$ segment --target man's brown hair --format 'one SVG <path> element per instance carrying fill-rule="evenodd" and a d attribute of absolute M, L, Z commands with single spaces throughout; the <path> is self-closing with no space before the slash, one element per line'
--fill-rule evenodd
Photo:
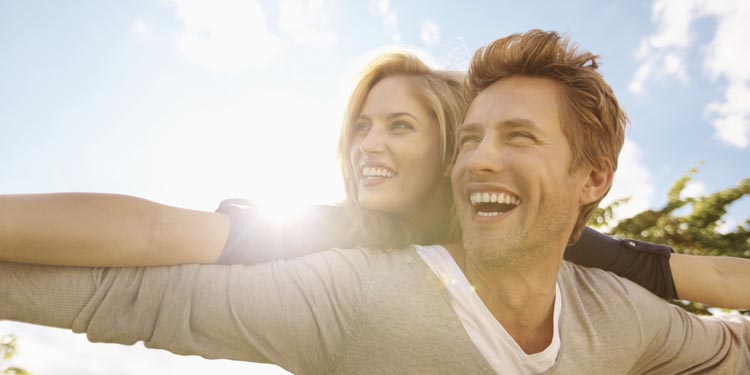
<path fill-rule="evenodd" d="M 560 102 L 562 131 L 570 145 L 573 157 L 571 171 L 587 164 L 597 168 L 603 168 L 608 164 L 616 171 L 618 156 L 624 142 L 624 133 L 628 121 L 612 90 L 598 71 L 597 55 L 586 51 L 579 51 L 577 45 L 569 43 L 568 39 L 555 32 L 532 30 L 522 34 L 514 34 L 497 40 L 478 50 L 473 57 L 468 74 L 469 97 L 473 98 L 495 82 L 513 76 L 522 76 L 546 78 L 558 83 L 561 89 Z M 584 226 L 600 202 L 602 198 L 582 208 L 568 243 L 577 241 Z"/>

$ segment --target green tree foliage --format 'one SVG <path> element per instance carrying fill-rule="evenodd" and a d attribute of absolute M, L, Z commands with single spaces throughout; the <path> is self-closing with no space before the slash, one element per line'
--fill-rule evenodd
<path fill-rule="evenodd" d="M 679 253 L 694 255 L 729 256 L 750 258 L 750 218 L 730 232 L 722 233 L 717 230 L 722 223 L 729 207 L 744 196 L 750 196 L 750 179 L 741 180 L 737 185 L 709 195 L 700 197 L 682 197 L 682 191 L 697 171 L 694 167 L 684 176 L 676 181 L 668 192 L 668 200 L 662 208 L 655 210 L 647 210 L 613 225 L 613 212 L 616 207 L 626 202 L 627 199 L 617 201 L 607 207 L 599 208 L 592 217 L 590 223 L 593 227 L 607 228 L 607 233 L 623 238 L 629 238 L 668 245 Z M 710 315 L 706 305 L 677 300 L 675 304 L 697 314 Z M 741 312 L 750 315 L 748 311 Z"/>
<path fill-rule="evenodd" d="M 11 366 L 5 364 L 16 354 L 17 344 L 17 339 L 15 335 L 4 335 L 0 337 L 0 374 L 5 375 L 31 375 L 30 373 L 20 368 Z"/>

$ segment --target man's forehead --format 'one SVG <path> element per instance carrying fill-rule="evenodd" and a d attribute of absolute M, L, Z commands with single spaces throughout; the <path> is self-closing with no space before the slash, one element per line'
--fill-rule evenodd
<path fill-rule="evenodd" d="M 555 82 L 546 78 L 528 77 L 519 76 L 506 78 L 495 82 L 477 95 L 471 102 L 460 130 L 469 131 L 500 125 L 516 128 L 529 127 L 538 127 L 542 124 L 559 119 L 559 85 Z"/>

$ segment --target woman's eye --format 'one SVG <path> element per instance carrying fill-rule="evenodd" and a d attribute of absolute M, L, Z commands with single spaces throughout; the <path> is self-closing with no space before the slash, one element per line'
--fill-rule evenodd
<path fill-rule="evenodd" d="M 391 128 L 394 130 L 410 130 L 414 128 L 409 124 L 405 122 L 396 122 L 392 124 Z"/>
<path fill-rule="evenodd" d="M 370 125 L 366 123 L 359 123 L 354 126 L 354 129 L 355 133 L 361 134 L 362 133 L 366 133 L 370 131 L 371 125 Z"/>

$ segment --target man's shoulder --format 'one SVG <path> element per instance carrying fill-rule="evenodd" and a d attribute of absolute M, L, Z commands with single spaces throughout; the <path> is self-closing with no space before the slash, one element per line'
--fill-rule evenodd
<path fill-rule="evenodd" d="M 639 293 L 644 292 L 657 298 L 658 297 L 641 286 L 629 279 L 618 275 L 612 272 L 599 268 L 582 266 L 569 261 L 563 261 L 560 274 L 578 282 L 595 282 L 599 285 L 607 286 L 637 291 Z"/>
<path fill-rule="evenodd" d="M 341 248 L 335 248 L 318 252 L 290 260 L 293 263 L 299 263 L 311 265 L 320 264 L 324 264 L 328 266 L 339 265 L 357 268 L 363 267 L 368 268 L 391 269 L 395 270 L 405 267 L 413 266 L 415 261 L 419 259 L 414 246 L 410 245 L 402 248 L 383 249 L 363 247 Z"/>
<path fill-rule="evenodd" d="M 568 364 L 586 360 L 591 354 L 587 348 L 594 346 L 605 347 L 616 345 L 623 348 L 628 348 L 626 357 L 637 358 L 637 350 L 641 345 L 643 324 L 642 319 L 643 307 L 638 298 L 634 298 L 633 293 L 638 293 L 639 286 L 604 270 L 584 267 L 568 262 L 563 262 L 557 281 L 561 291 L 563 310 L 561 318 L 561 337 L 566 353 L 566 369 Z M 622 360 L 608 351 L 602 358 L 606 360 Z"/>
<path fill-rule="evenodd" d="M 559 284 L 567 300 L 573 299 L 589 311 L 596 310 L 610 314 L 615 314 L 622 317 L 629 316 L 638 318 L 652 309 L 667 303 L 665 301 L 639 285 L 627 279 L 601 269 L 585 267 L 566 261 L 562 265 L 558 279 Z"/>
<path fill-rule="evenodd" d="M 384 258 L 382 259 L 391 258 L 395 260 L 409 258 L 417 254 L 415 245 L 409 245 L 401 248 L 376 248 L 360 246 L 357 246 L 345 248 L 333 248 L 319 252 L 318 254 L 328 254 L 328 256 L 351 257 Z"/>
<path fill-rule="evenodd" d="M 407 284 L 433 288 L 436 279 L 431 270 L 418 254 L 416 246 L 411 245 L 401 248 L 379 249 L 374 248 L 358 247 L 347 249 L 332 249 L 316 254 L 302 258 L 302 262 L 308 262 L 311 267 L 318 270 L 322 268 L 328 269 L 334 272 L 342 272 L 359 275 L 357 277 L 367 276 L 373 286 L 378 288 L 391 290 L 399 294 L 400 288 Z"/>
<path fill-rule="evenodd" d="M 562 283 L 574 283 L 590 285 L 596 290 L 603 289 L 616 289 L 624 291 L 628 289 L 635 288 L 646 291 L 645 289 L 626 278 L 621 277 L 611 272 L 599 268 L 582 266 L 572 262 L 567 261 L 563 261 L 560 271 L 560 276 L 558 281 Z"/>
<path fill-rule="evenodd" d="M 581 266 L 564 260 L 558 279 L 561 289 L 566 293 L 575 295 L 576 299 L 586 303 L 595 304 L 607 304 L 615 306 L 622 311 L 634 312 L 642 309 L 644 303 L 666 303 L 639 285 L 627 279 L 601 269 Z"/>

